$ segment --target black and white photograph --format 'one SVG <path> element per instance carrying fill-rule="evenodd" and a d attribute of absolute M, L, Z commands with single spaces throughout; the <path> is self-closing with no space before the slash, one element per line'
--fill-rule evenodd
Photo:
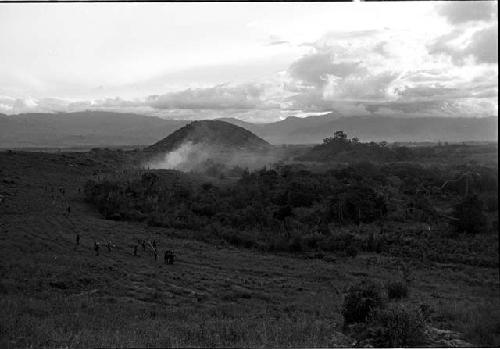
<path fill-rule="evenodd" d="M 498 1 L 195 2 L 191 1 L 1 1 L 0 6 L 0 348 L 443 348 L 500 347 L 500 237 L 498 222 Z"/>

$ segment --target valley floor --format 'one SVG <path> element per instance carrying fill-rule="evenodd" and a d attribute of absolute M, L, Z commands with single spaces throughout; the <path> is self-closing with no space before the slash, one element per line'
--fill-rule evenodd
<path fill-rule="evenodd" d="M 350 346 L 354 340 L 342 334 L 343 321 L 341 313 L 343 294 L 348 286 L 363 278 L 369 278 L 383 283 L 400 275 L 403 262 L 411 266 L 410 303 L 430 305 L 434 327 L 460 331 L 466 340 L 476 346 L 499 345 L 500 311 L 498 269 L 457 264 L 422 263 L 406 258 L 363 253 L 354 258 L 339 258 L 308 259 L 305 255 L 273 254 L 185 239 L 181 231 L 149 227 L 144 224 L 106 220 L 83 200 L 82 184 L 103 167 L 113 168 L 112 162 L 89 153 L 48 154 L 40 153 L 4 152 L 0 154 L 0 346 L 4 348 L 25 347 L 89 347 L 176 346 L 315 347 Z M 174 265 L 164 265 L 161 252 L 157 262 L 147 251 L 139 250 L 139 256 L 133 256 L 133 247 L 139 238 L 159 241 L 160 252 L 170 248 L 177 254 Z M 102 242 L 98 257 L 93 250 L 94 241 Z M 74 248 L 77 233 L 81 236 L 80 246 Z M 108 241 L 115 245 L 109 252 L 104 244 Z"/>

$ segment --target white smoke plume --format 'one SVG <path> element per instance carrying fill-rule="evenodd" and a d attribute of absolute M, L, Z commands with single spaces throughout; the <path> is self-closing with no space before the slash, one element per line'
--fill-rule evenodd
<path fill-rule="evenodd" d="M 179 170 L 184 172 L 195 171 L 204 172 L 208 166 L 215 164 L 219 164 L 228 169 L 236 167 L 246 168 L 253 170 L 267 166 L 281 160 L 279 152 L 272 151 L 268 152 L 258 152 L 247 150 L 221 148 L 210 144 L 200 143 L 193 144 L 191 141 L 187 141 L 174 150 L 156 157 L 145 164 L 145 167 L 151 169 L 170 169 Z"/>

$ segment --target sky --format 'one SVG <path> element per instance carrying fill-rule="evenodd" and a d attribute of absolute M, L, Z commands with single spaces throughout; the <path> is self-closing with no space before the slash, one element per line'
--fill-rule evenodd
<path fill-rule="evenodd" d="M 30 112 L 70 112 L 90 109 L 140 113 L 174 119 L 204 119 L 232 117 L 251 122 L 273 122 L 291 115 L 304 116 L 330 112 L 340 116 L 360 116 L 383 115 L 400 117 L 445 116 L 481 117 L 498 115 L 498 10 L 496 1 L 456 2 L 419 1 L 415 2 L 283 3 L 92 3 L 0 4 L 0 113 L 11 114 Z"/>

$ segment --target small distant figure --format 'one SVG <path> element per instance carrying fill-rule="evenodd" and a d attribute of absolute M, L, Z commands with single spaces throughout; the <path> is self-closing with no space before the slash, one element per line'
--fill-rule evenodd
<path fill-rule="evenodd" d="M 108 241 L 106 247 L 107 245 L 108 252 L 111 252 L 111 248 L 112 246 L 111 241 Z"/>
<path fill-rule="evenodd" d="M 156 262 L 158 258 L 158 252 L 156 248 L 155 247 L 153 251 L 155 260 Z"/>
<path fill-rule="evenodd" d="M 173 264 L 174 260 L 174 255 L 173 251 L 169 250 L 166 250 L 164 256 L 164 263 L 169 265 Z"/>
<path fill-rule="evenodd" d="M 95 255 L 98 256 L 99 256 L 99 243 L 95 241 L 94 243 L 94 247 Z"/>
<path fill-rule="evenodd" d="M 136 256 L 137 256 L 138 249 L 138 245 L 134 245 L 133 251 L 133 255 Z"/>
<path fill-rule="evenodd" d="M 144 240 L 143 241 L 142 239 L 141 244 L 144 252 L 146 249 L 146 241 Z"/>
<path fill-rule="evenodd" d="M 69 216 L 71 212 L 71 208 L 68 204 L 67 209 L 67 215 Z"/>
<path fill-rule="evenodd" d="M 157 246 L 156 241 L 157 240 L 153 240 L 152 243 L 153 248 L 156 249 Z"/>
<path fill-rule="evenodd" d="M 76 237 L 76 245 L 80 245 L 80 234 L 77 234 Z"/>

